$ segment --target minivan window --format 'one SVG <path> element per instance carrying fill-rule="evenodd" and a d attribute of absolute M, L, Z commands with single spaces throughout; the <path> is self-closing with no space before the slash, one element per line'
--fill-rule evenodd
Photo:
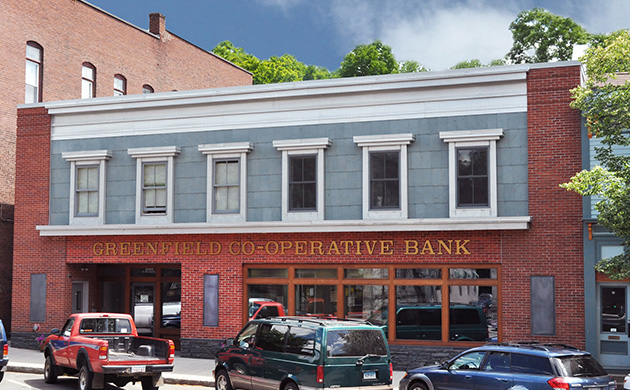
<path fill-rule="evenodd" d="M 553 376 L 554 375 L 549 359 L 545 357 L 514 353 L 512 355 L 511 362 L 512 372 L 537 375 L 548 375 Z"/>
<path fill-rule="evenodd" d="M 257 329 L 257 323 L 251 323 L 244 329 L 242 331 L 238 336 L 236 340 L 236 344 L 243 348 L 248 348 L 252 346 L 254 342 Z"/>
<path fill-rule="evenodd" d="M 256 344 L 257 347 L 267 351 L 278 352 L 282 352 L 284 349 L 285 338 L 288 331 L 289 327 L 285 325 L 269 324 L 261 324 L 260 330 Z"/>
<path fill-rule="evenodd" d="M 562 376 L 573 377 L 589 377 L 604 376 L 608 375 L 602 366 L 591 356 L 567 356 L 558 358 L 561 367 L 564 372 Z"/>
<path fill-rule="evenodd" d="M 383 355 L 387 355 L 387 349 L 383 335 L 381 330 L 377 329 L 348 329 L 350 330 L 343 329 L 341 330 L 329 330 L 327 334 L 327 356 L 331 357 L 354 356 L 364 356 L 368 354 Z"/>
<path fill-rule="evenodd" d="M 312 329 L 307 329 L 299 327 L 290 327 L 289 333 L 287 339 L 286 352 L 295 354 L 311 356 L 314 355 L 315 337 L 316 332 Z"/>
<path fill-rule="evenodd" d="M 481 323 L 479 312 L 476 308 L 450 308 L 450 321 L 451 325 L 476 325 Z"/>

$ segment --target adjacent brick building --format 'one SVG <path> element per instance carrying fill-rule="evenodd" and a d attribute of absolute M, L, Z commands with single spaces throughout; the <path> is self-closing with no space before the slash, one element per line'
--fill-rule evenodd
<path fill-rule="evenodd" d="M 29 346 L 35 323 L 46 329 L 59 326 L 70 310 L 110 310 L 131 312 L 149 334 L 175 338 L 184 355 L 209 356 L 220 339 L 234 335 L 248 318 L 250 303 L 268 298 L 281 302 L 290 314 L 363 318 L 385 325 L 397 368 L 429 362 L 459 349 L 492 339 L 500 341 L 536 339 L 585 347 L 582 198 L 557 186 L 581 169 L 581 114 L 569 107 L 570 90 L 581 82 L 581 65 L 576 62 L 551 63 L 329 80 L 170 93 L 151 101 L 138 96 L 22 106 L 19 111 L 14 283 L 31 288 L 13 290 L 13 306 L 31 308 L 13 315 L 13 343 Z M 420 310 L 433 319 L 423 325 L 405 314 Z M 96 182 L 86 190 L 81 178 L 91 175 Z M 40 159 L 29 155 L 30 145 L 39 145 Z"/>
<path fill-rule="evenodd" d="M 82 0 L 58 0 L 36 1 L 5 0 L 0 3 L 2 47 L 0 59 L 0 88 L 3 92 L 0 98 L 0 293 L 11 295 L 11 264 L 16 146 L 16 108 L 18 104 L 47 101 L 112 96 L 116 94 L 135 94 L 245 85 L 253 83 L 251 74 L 219 57 L 184 40 L 166 29 L 164 16 L 158 13 L 149 15 L 149 30 L 133 25 Z M 9 326 L 10 303 L 4 299 L 0 307 L 0 318 Z"/>

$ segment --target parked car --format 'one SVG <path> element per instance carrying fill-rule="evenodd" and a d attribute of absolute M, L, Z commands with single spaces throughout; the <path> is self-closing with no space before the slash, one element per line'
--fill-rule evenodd
<path fill-rule="evenodd" d="M 284 316 L 287 314 L 285 308 L 281 303 L 273 301 L 267 300 L 262 301 L 250 301 L 249 314 L 249 320 L 261 318 L 269 318 L 273 317 Z"/>
<path fill-rule="evenodd" d="M 442 309 L 440 304 L 426 304 L 423 305 L 399 307 L 396 314 L 396 339 L 425 340 L 442 340 Z M 487 318 L 482 307 L 471 305 L 451 305 L 449 313 L 450 324 L 449 329 L 449 339 L 459 341 L 487 341 L 489 337 L 489 332 Z M 383 326 L 386 333 L 388 326 Z"/>
<path fill-rule="evenodd" d="M 421 390 L 470 389 L 474 390 L 487 389 L 497 390 L 522 388 L 530 390 L 577 389 L 616 390 L 616 382 L 589 353 L 570 346 L 557 344 L 532 343 L 513 343 L 491 344 L 470 349 L 439 365 L 416 368 L 408 371 L 399 384 L 399 390 Z"/>
<path fill-rule="evenodd" d="M 128 314 L 110 313 L 78 313 L 70 316 L 61 330 L 53 329 L 47 339 L 44 351 L 44 382 L 55 383 L 60 374 L 78 375 L 78 390 L 90 390 L 94 388 L 102 388 L 105 383 L 115 383 L 119 388 L 130 382 L 141 382 L 143 390 L 157 390 L 162 381 L 161 373 L 173 371 L 174 352 L 175 348 L 172 340 L 138 336 L 137 330 L 132 317 Z"/>
<path fill-rule="evenodd" d="M 383 332 L 380 328 L 363 321 L 318 319 L 307 317 L 279 317 L 268 319 L 258 319 L 249 322 L 234 339 L 227 339 L 224 346 L 216 353 L 215 384 L 217 390 L 246 389 L 277 389 L 282 390 L 348 388 L 368 387 L 372 390 L 392 390 L 393 370 L 387 343 Z"/>
<path fill-rule="evenodd" d="M 8 344 L 5 330 L 2 322 L 0 319 L 0 347 L 2 350 L 2 355 L 0 355 L 0 383 L 4 376 L 4 372 L 6 371 L 8 362 L 9 361 L 8 356 Z"/>

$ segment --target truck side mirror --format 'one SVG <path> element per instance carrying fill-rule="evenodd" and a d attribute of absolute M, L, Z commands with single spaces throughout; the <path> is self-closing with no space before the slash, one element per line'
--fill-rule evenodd
<path fill-rule="evenodd" d="M 57 335 L 57 336 L 61 334 L 60 329 L 56 328 L 54 328 L 51 330 L 51 334 L 56 335 Z"/>

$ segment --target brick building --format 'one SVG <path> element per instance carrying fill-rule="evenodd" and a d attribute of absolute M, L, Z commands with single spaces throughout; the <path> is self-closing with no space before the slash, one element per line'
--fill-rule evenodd
<path fill-rule="evenodd" d="M 16 108 L 18 104 L 95 97 L 220 87 L 252 84 L 251 74 L 213 54 L 188 42 L 165 29 L 165 18 L 158 13 L 150 14 L 149 30 L 134 26 L 82 0 L 63 0 L 29 1 L 5 0 L 0 3 L 2 47 L 0 62 L 0 87 L 3 92 L 0 98 L 0 293 L 6 296 L 11 294 L 11 268 L 15 167 Z M 0 306 L 0 317 L 9 325 L 10 304 L 5 299 Z"/>
<path fill-rule="evenodd" d="M 30 345 L 34 323 L 47 329 L 61 325 L 70 310 L 112 310 L 132 313 L 147 333 L 176 339 L 183 355 L 208 356 L 221 339 L 235 334 L 247 319 L 250 300 L 271 299 L 281 302 L 291 314 L 364 318 L 385 325 L 397 368 L 434 361 L 437 356 L 492 339 L 564 342 L 585 348 L 582 198 L 557 186 L 581 169 L 581 114 L 569 107 L 570 89 L 580 83 L 581 67 L 577 62 L 551 63 L 341 79 L 170 93 L 151 101 L 138 96 L 22 106 L 19 110 L 14 282 L 31 288 L 14 290 L 13 306 L 30 307 L 29 312 L 13 311 L 13 344 Z M 425 328 L 404 311 L 425 310 L 434 322 Z M 79 185 L 84 175 L 92 175 L 94 183 L 88 190 Z"/>

